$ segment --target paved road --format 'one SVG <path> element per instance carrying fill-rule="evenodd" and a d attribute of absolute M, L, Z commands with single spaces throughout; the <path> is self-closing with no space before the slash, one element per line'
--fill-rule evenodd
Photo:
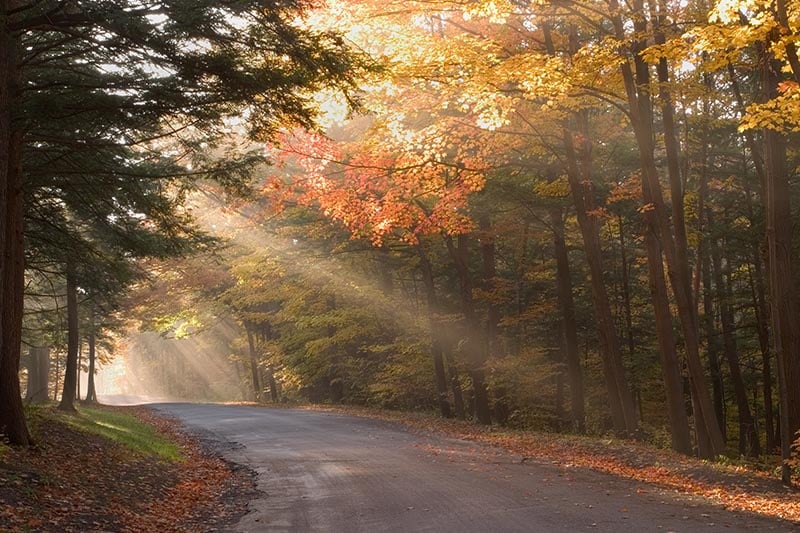
<path fill-rule="evenodd" d="M 336 414 L 301 410 L 190 404 L 161 404 L 154 406 L 182 419 L 186 425 L 230 445 L 222 446 L 227 459 L 254 468 L 262 495 L 251 503 L 251 510 L 233 530 L 239 532 L 458 532 L 564 532 L 597 531 L 629 532 L 800 531 L 800 527 L 751 515 L 726 512 L 701 501 L 588 470 L 565 468 L 543 462 L 529 462 L 495 449 L 456 439 L 411 434 L 392 424 Z"/>

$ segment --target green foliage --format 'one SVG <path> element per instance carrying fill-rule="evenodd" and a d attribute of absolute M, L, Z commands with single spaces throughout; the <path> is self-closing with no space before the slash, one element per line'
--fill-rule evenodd
<path fill-rule="evenodd" d="M 71 426 L 86 432 L 99 435 L 118 443 L 137 454 L 152 456 L 165 461 L 174 462 L 183 460 L 179 446 L 160 433 L 153 427 L 140 421 L 132 415 L 96 408 L 81 407 L 77 414 L 62 415 Z"/>

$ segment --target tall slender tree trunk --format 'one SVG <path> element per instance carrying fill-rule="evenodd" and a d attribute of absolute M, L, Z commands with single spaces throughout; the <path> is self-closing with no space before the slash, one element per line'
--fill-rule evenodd
<path fill-rule="evenodd" d="M 17 44 L 14 36 L 9 32 L 7 24 L 9 11 L 17 3 L 6 0 L 0 0 L 0 433 L 13 445 L 28 445 L 33 443 L 24 417 L 19 378 L 23 306 L 24 272 L 23 205 L 22 152 L 22 133 L 14 117 L 19 87 L 17 64 Z"/>
<path fill-rule="evenodd" d="M 78 350 L 78 358 L 76 368 L 76 395 L 75 397 L 79 402 L 81 398 L 80 378 L 83 355 L 83 345 L 82 341 L 79 341 Z"/>
<path fill-rule="evenodd" d="M 75 267 L 71 260 L 68 260 L 66 268 L 67 325 L 68 338 L 62 397 L 58 407 L 60 410 L 75 411 L 74 403 L 75 399 L 77 376 L 77 366 L 79 343 L 79 328 L 77 293 L 77 284 Z"/>
<path fill-rule="evenodd" d="M 554 251 L 556 258 L 556 275 L 559 305 L 561 309 L 561 322 L 563 354 L 566 365 L 570 392 L 570 413 L 571 429 L 580 433 L 585 433 L 585 403 L 582 371 L 578 349 L 577 327 L 568 254 L 565 239 L 565 234 L 563 208 L 555 207 L 550 209 L 550 216 L 554 237 Z"/>
<path fill-rule="evenodd" d="M 767 303 L 763 261 L 761 252 L 760 243 L 766 244 L 766 234 L 763 239 L 753 240 L 751 246 L 751 260 L 748 266 L 748 273 L 753 309 L 756 321 L 756 327 L 762 359 L 762 387 L 764 414 L 765 445 L 767 454 L 771 452 L 776 448 L 773 399 L 772 354 L 770 343 L 770 336 L 769 325 L 770 317 Z M 756 223 L 752 194 L 748 183 L 746 181 L 745 188 L 747 203 L 747 215 L 752 225 Z M 763 178 L 763 164 L 759 175 Z M 764 183 L 761 178 L 759 183 Z"/>
<path fill-rule="evenodd" d="M 483 267 L 483 288 L 488 297 L 487 305 L 486 334 L 485 343 L 488 359 L 503 357 L 503 349 L 499 342 L 500 310 L 493 300 L 495 288 L 496 266 L 496 249 L 490 216 L 484 212 L 479 218 L 479 225 L 481 232 L 481 239 L 480 244 Z M 503 385 L 499 384 L 494 387 L 494 407 L 493 412 L 498 423 L 506 425 L 510 413 L 507 400 L 507 391 Z"/>
<path fill-rule="evenodd" d="M 730 305 L 732 292 L 729 276 L 726 284 L 723 271 L 722 260 L 719 248 L 716 243 L 711 242 L 712 256 L 717 297 L 720 307 L 720 316 L 722 329 L 724 353 L 727 361 L 737 405 L 739 428 L 739 452 L 755 458 L 761 454 L 760 443 L 757 428 L 749 406 L 747 391 L 742 375 L 735 335 L 734 317 Z"/>
<path fill-rule="evenodd" d="M 87 387 L 86 402 L 91 403 L 97 403 L 95 376 L 96 368 L 96 332 L 95 311 L 93 305 L 90 312 L 90 329 L 88 333 L 88 366 Z"/>
<path fill-rule="evenodd" d="M 452 417 L 451 407 L 448 398 L 447 379 L 445 371 L 444 356 L 440 327 L 436 318 L 438 311 L 438 304 L 432 266 L 429 258 L 421 243 L 417 243 L 416 247 L 424 288 L 425 286 L 429 327 L 431 338 L 431 353 L 434 364 L 435 383 L 437 392 L 437 400 L 442 417 L 447 418 Z"/>
<path fill-rule="evenodd" d="M 447 362 L 447 368 L 450 380 L 450 384 L 453 395 L 453 401 L 454 413 L 457 418 L 461 420 L 466 420 L 466 409 L 463 394 L 458 366 L 453 357 L 451 352 L 448 351 L 445 355 L 445 358 Z"/>
<path fill-rule="evenodd" d="M 259 370 L 258 357 L 253 330 L 250 324 L 246 322 L 245 326 L 248 342 L 248 346 L 254 397 L 256 402 L 262 402 L 262 389 L 261 378 Z"/>
<path fill-rule="evenodd" d="M 483 424 L 491 424 L 491 419 L 485 373 L 485 366 L 487 357 L 485 335 L 480 334 L 481 330 L 480 325 L 475 309 L 473 297 L 473 286 L 469 268 L 468 256 L 469 248 L 469 237 L 463 233 L 457 236 L 458 246 L 453 243 L 452 237 L 446 236 L 445 241 L 455 267 L 459 280 L 462 313 L 464 317 L 464 331 L 465 337 L 462 341 L 462 348 L 466 356 L 467 368 L 473 387 L 475 414 L 478 421 Z"/>
<path fill-rule="evenodd" d="M 715 417 L 725 440 L 727 432 L 724 397 L 724 386 L 719 357 L 719 344 L 715 324 L 715 314 L 713 300 L 713 292 L 711 270 L 711 233 L 713 229 L 713 216 L 711 208 L 708 204 L 708 190 L 709 168 L 711 164 L 711 155 L 709 151 L 709 127 L 706 119 L 702 127 L 701 168 L 699 184 L 699 191 L 698 211 L 701 228 L 701 239 L 698 249 L 698 259 L 703 290 L 703 324 L 706 340 L 706 347 L 711 385 L 712 399 Z M 711 115 L 709 97 L 706 93 L 703 103 L 703 113 L 706 118 Z M 706 75 L 705 84 L 710 93 L 712 87 L 710 81 Z"/>
<path fill-rule="evenodd" d="M 704 245 L 702 252 L 701 262 L 703 289 L 703 315 L 706 340 L 709 371 L 712 387 L 712 397 L 715 414 L 724 436 L 726 432 L 724 401 L 724 386 L 719 358 L 719 348 L 715 323 L 715 315 L 713 303 L 713 289 L 711 281 L 711 271 L 709 254 Z"/>
<path fill-rule="evenodd" d="M 662 369 L 662 375 L 667 403 L 672 446 L 675 451 L 688 455 L 692 453 L 691 439 L 689 429 L 689 423 L 684 402 L 683 384 L 677 354 L 668 294 L 663 264 L 662 252 L 659 241 L 656 237 L 652 212 L 647 212 L 646 217 L 645 233 L 644 237 L 648 261 L 650 290 L 653 302 L 659 351 Z"/>
<path fill-rule="evenodd" d="M 620 261 L 622 289 L 623 303 L 626 327 L 626 338 L 628 345 L 629 358 L 635 357 L 635 343 L 634 338 L 631 300 L 630 287 L 629 264 L 627 256 L 625 236 L 623 221 L 622 216 L 618 217 L 620 253 Z"/>

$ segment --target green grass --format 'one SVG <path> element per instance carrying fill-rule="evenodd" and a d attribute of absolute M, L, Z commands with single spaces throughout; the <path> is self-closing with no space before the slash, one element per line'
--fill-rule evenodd
<path fill-rule="evenodd" d="M 77 415 L 64 418 L 72 426 L 87 432 L 99 435 L 116 442 L 136 453 L 154 456 L 170 462 L 177 462 L 183 459 L 178 445 L 168 439 L 151 426 L 143 423 L 133 416 L 96 408 L 81 407 Z"/>

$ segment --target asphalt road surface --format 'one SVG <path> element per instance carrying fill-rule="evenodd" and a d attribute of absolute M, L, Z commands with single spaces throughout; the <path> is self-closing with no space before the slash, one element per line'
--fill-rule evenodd
<path fill-rule="evenodd" d="M 250 505 L 250 511 L 232 530 L 240 532 L 462 532 L 561 532 L 600 531 L 629 532 L 800 531 L 799 525 L 742 513 L 732 513 L 693 498 L 597 472 L 522 459 L 499 450 L 466 441 L 410 433 L 393 424 L 337 414 L 302 410 L 191 404 L 160 404 L 153 406 L 183 420 L 187 426 L 219 442 L 226 458 L 256 470 L 259 495 Z"/>

